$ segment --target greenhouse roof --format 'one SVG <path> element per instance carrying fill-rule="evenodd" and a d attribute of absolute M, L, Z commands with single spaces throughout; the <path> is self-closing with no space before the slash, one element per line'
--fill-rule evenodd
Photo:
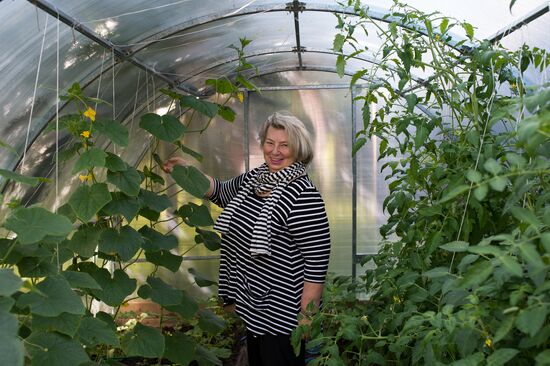
<path fill-rule="evenodd" d="M 0 133 L 3 143 L 14 148 L 14 154 L 1 154 L 0 168 L 14 169 L 55 113 L 56 70 L 59 70 L 59 88 L 64 91 L 75 81 L 105 97 L 108 88 L 116 88 L 116 117 L 124 119 L 151 98 L 156 98 L 158 89 L 168 86 L 199 96 L 210 92 L 203 82 L 208 79 L 232 75 L 238 61 L 235 51 L 227 46 L 238 44 L 240 38 L 245 37 L 253 41 L 246 49 L 245 56 L 264 75 L 289 71 L 310 71 L 335 72 L 337 55 L 332 49 L 337 23 L 335 14 L 350 14 L 350 8 L 333 1 L 267 1 L 169 0 L 152 2 L 146 1 L 45 1 L 4 0 L 0 4 L 0 46 L 3 52 L 0 68 L 2 77 L 0 81 L 2 114 Z M 435 12 L 469 22 L 476 30 L 476 37 L 480 39 L 499 40 L 507 47 L 515 48 L 524 43 L 548 49 L 548 25 L 550 18 L 548 1 L 530 0 L 517 1 L 511 11 L 508 1 L 482 1 L 467 0 L 462 2 L 440 1 L 407 1 L 409 5 L 426 12 Z M 350 75 L 366 63 L 377 63 L 380 40 L 374 28 L 360 42 L 368 46 L 369 51 L 350 60 L 346 72 Z M 371 17 L 380 20 L 382 30 L 391 19 L 386 17 L 393 1 L 362 1 Z M 467 39 L 464 29 L 453 29 L 451 44 Z M 138 97 L 136 90 L 144 89 L 146 95 Z M 36 152 L 47 146 L 35 145 Z M 418 75 L 420 81 L 430 74 Z M 343 49 L 348 55 L 352 49 Z"/>

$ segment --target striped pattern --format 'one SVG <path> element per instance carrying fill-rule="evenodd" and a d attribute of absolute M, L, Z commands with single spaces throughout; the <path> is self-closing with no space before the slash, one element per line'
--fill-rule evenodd
<path fill-rule="evenodd" d="M 270 172 L 268 167 L 265 163 L 255 170 L 255 174 L 250 177 L 247 182 L 239 187 L 238 192 L 231 200 L 217 220 L 214 228 L 223 234 L 228 234 L 231 227 L 231 221 L 235 212 L 252 191 L 259 195 L 267 194 L 268 196 L 263 205 L 257 219 L 252 232 L 252 238 L 250 248 L 252 255 L 271 255 L 270 245 L 271 243 L 271 217 L 273 209 L 278 202 L 286 186 L 291 182 L 301 176 L 305 175 L 305 165 L 300 162 L 296 162 L 289 166 L 277 172 Z"/>
<path fill-rule="evenodd" d="M 330 238 L 328 222 L 323 201 L 319 193 L 307 176 L 301 176 L 287 185 L 272 213 L 271 226 L 271 255 L 252 256 L 250 249 L 253 230 L 266 199 L 252 194 L 248 195 L 234 213 L 231 223 L 231 230 L 222 237 L 222 245 L 219 281 L 219 296 L 227 302 L 236 301 L 238 313 L 245 322 L 248 330 L 255 334 L 289 335 L 297 325 L 297 321 L 304 281 L 321 283 L 325 280 L 330 252 Z M 223 208 L 237 195 L 240 187 L 247 184 L 258 173 L 254 170 L 222 183 L 216 179 L 211 201 Z"/>

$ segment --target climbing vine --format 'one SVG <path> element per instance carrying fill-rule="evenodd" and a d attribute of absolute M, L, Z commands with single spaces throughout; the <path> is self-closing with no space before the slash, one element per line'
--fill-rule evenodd
<path fill-rule="evenodd" d="M 371 52 L 358 41 L 360 32 L 376 32 L 383 44 L 374 56 L 379 62 L 356 72 L 351 81 L 352 88 L 361 77 L 373 80 L 357 101 L 363 105 L 363 125 L 356 135 L 355 153 L 375 135 L 379 142 L 379 158 L 390 189 L 383 206 L 389 217 L 380 230 L 383 240 L 378 254 L 365 257 L 365 273 L 355 283 L 341 276 L 332 280 L 326 291 L 323 310 L 315 317 L 310 327 L 300 327 L 294 334 L 296 342 L 305 331 L 310 334 L 310 345 L 320 348 L 320 355 L 311 365 L 370 365 L 405 364 L 500 365 L 510 362 L 523 365 L 550 363 L 550 229 L 550 85 L 530 86 L 523 77 L 528 67 L 542 72 L 548 67 L 546 50 L 524 46 L 515 51 L 475 39 L 473 26 L 435 13 L 427 14 L 396 2 L 387 18 L 387 26 L 371 18 L 360 2 L 351 0 L 343 4 L 354 9 L 355 16 L 338 16 L 339 33 L 334 40 L 334 50 L 340 54 L 336 68 L 342 73 L 349 58 Z M 467 38 L 457 42 L 450 36 L 453 31 L 462 31 Z M 422 79 L 414 76 L 425 73 L 430 76 Z M 360 293 L 366 300 L 356 301 Z"/>

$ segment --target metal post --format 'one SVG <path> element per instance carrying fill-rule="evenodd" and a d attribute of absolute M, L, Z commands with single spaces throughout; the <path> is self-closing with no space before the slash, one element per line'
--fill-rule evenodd
<path fill-rule="evenodd" d="M 305 3 L 301 2 L 297 0 L 295 0 L 291 3 L 287 3 L 286 6 L 287 10 L 293 12 L 294 24 L 295 28 L 296 46 L 293 50 L 297 53 L 298 57 L 299 65 L 299 70 L 303 70 L 302 54 L 305 50 L 305 48 L 301 46 L 300 31 L 299 17 L 299 13 L 305 10 Z"/>
<path fill-rule="evenodd" d="M 244 106 L 243 104 L 244 112 L 244 152 L 245 170 L 248 172 L 250 169 L 250 159 L 249 136 L 249 102 L 250 94 L 247 89 L 243 91 L 244 97 Z"/>
<path fill-rule="evenodd" d="M 357 268 L 356 270 L 357 262 L 357 164 L 356 157 L 354 154 L 352 157 L 352 280 L 355 281 L 357 274 Z M 356 104 L 355 99 L 357 92 L 357 90 L 354 86 L 351 91 L 351 109 L 352 128 L 351 145 L 352 147 L 354 145 L 357 127 L 356 126 Z"/>

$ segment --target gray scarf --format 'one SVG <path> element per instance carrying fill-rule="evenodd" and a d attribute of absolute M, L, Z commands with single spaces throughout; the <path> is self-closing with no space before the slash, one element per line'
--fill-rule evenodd
<path fill-rule="evenodd" d="M 298 178 L 305 175 L 306 166 L 300 162 L 296 162 L 291 165 L 277 172 L 270 172 L 268 166 L 264 163 L 256 170 L 257 174 L 241 187 L 238 193 L 231 201 L 220 215 L 215 224 L 214 229 L 226 235 L 230 230 L 232 218 L 237 209 L 251 192 L 261 196 L 269 195 L 261 210 L 260 214 L 253 230 L 252 240 L 250 249 L 253 256 L 258 255 L 271 255 L 270 247 L 271 243 L 271 222 L 273 209 L 278 202 L 284 189 L 289 183 Z"/>

